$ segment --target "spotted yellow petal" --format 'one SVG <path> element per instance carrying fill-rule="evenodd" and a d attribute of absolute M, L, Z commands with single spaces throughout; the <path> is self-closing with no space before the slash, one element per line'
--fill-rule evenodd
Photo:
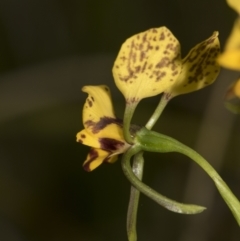
<path fill-rule="evenodd" d="M 232 69 L 235 70 L 240 70 L 240 19 L 238 18 L 235 22 L 231 33 L 229 37 L 225 46 L 224 52 L 219 56 L 218 61 L 220 65 L 226 68 Z"/>
<path fill-rule="evenodd" d="M 101 85 L 97 86 L 83 86 L 82 91 L 87 93 L 89 95 L 88 96 L 84 105 L 83 112 L 83 123 L 84 123 L 90 119 L 91 119 L 91 121 L 95 122 L 99 121 L 99 119 L 105 116 L 109 117 L 110 118 L 115 118 L 114 111 L 112 103 L 111 95 L 110 91 L 108 87 L 104 85 Z"/>
<path fill-rule="evenodd" d="M 228 5 L 234 9 L 239 15 L 240 13 L 240 1 L 238 0 L 227 0 Z"/>
<path fill-rule="evenodd" d="M 92 135 L 96 138 L 102 137 L 106 137 L 119 140 L 123 140 L 122 127 L 122 121 L 116 118 L 114 114 L 114 111 L 111 98 L 111 94 L 109 88 L 104 85 L 99 86 L 84 86 L 82 90 L 88 94 L 86 101 L 83 108 L 83 124 L 87 132 Z"/>
<path fill-rule="evenodd" d="M 180 45 L 178 41 L 167 27 L 161 27 L 159 28 L 153 28 L 135 35 L 126 40 L 121 47 L 113 67 L 113 74 L 115 82 L 118 88 L 124 96 L 127 102 L 137 102 L 144 98 L 157 95 L 163 92 L 167 88 L 172 85 L 180 73 L 181 67 Z"/>
<path fill-rule="evenodd" d="M 96 148 L 100 148 L 100 143 L 98 139 L 99 138 L 97 138 L 93 135 L 89 134 L 89 131 L 88 133 L 85 129 L 77 133 L 76 139 L 77 137 L 77 142 L 78 142 L 85 145 Z"/>
<path fill-rule="evenodd" d="M 110 158 L 110 153 L 101 149 L 98 149 L 92 148 L 87 156 L 87 157 L 84 163 L 83 164 L 84 169 L 87 171 L 91 171 L 98 167 L 100 165 L 104 162 L 108 162 L 112 163 L 117 160 L 117 156 L 111 156 Z"/>
<path fill-rule="evenodd" d="M 173 86 L 172 86 L 165 92 L 171 94 L 171 98 L 178 95 L 187 93 L 201 89 L 214 82 L 219 73 L 220 68 L 216 61 L 216 57 L 218 56 L 220 50 L 220 46 L 218 38 L 218 32 L 214 32 L 212 36 L 204 41 L 198 44 L 193 48 L 192 48 L 188 54 L 183 60 L 182 70 L 181 73 Z"/>

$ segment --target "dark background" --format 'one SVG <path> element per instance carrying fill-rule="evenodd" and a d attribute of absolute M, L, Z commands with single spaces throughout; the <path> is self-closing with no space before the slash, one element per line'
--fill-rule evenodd
<path fill-rule="evenodd" d="M 121 169 L 120 161 L 113 165 L 103 165 L 91 173 L 87 173 L 81 168 L 89 148 L 76 143 L 75 134 L 82 129 L 81 113 L 86 94 L 81 92 L 81 86 L 91 84 L 107 84 L 111 88 L 117 115 L 122 118 L 124 107 L 124 100 L 114 85 L 111 70 L 114 60 L 123 41 L 135 33 L 151 28 L 166 25 L 181 42 L 183 56 L 197 43 L 209 37 L 213 31 L 219 30 L 221 43 L 223 47 L 229 33 L 236 15 L 223 0 L 161 0 L 117 1 L 103 0 L 99 1 L 67 0 L 0 0 L 0 240 L 7 241 L 76 241 L 126 241 L 126 215 L 130 186 Z M 208 176 L 198 167 L 185 157 L 177 154 L 158 154 L 144 153 L 146 158 L 144 181 L 164 195 L 179 201 L 207 206 L 207 210 L 201 214 L 193 216 L 181 215 L 169 212 L 142 195 L 140 202 L 138 225 L 138 241 L 172 240 L 177 241 L 238 241 L 240 236 L 239 227 Z M 236 195 L 240 199 L 240 168 L 239 135 L 240 131 L 239 118 L 224 108 L 223 97 L 226 89 L 238 74 L 223 69 L 218 79 L 212 86 L 198 92 L 178 97 L 172 100 L 154 130 L 171 136 L 195 149 L 207 159 L 218 171 Z M 157 104 L 159 96 L 142 101 L 133 120 L 141 125 L 145 123 Z"/>

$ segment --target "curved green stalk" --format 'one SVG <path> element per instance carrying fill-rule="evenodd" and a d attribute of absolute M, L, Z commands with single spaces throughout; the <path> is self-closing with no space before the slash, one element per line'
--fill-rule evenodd
<path fill-rule="evenodd" d="M 200 155 L 198 153 L 187 146 L 172 138 L 161 134 L 156 132 L 150 131 L 143 127 L 137 134 L 136 138 L 138 143 L 139 143 L 144 151 L 159 152 L 178 152 L 183 154 L 187 156 L 194 161 L 211 177 L 215 184 L 219 192 L 225 201 L 232 212 L 240 227 L 240 205 L 239 201 L 219 175 L 211 165 Z"/>
<path fill-rule="evenodd" d="M 141 192 L 153 200 L 167 209 L 174 212 L 185 214 L 194 214 L 202 212 L 205 208 L 203 207 L 189 204 L 185 204 L 179 203 L 164 196 L 160 194 L 142 182 L 136 177 L 132 171 L 131 167 L 130 162 L 131 157 L 138 152 L 141 151 L 141 147 L 137 145 L 136 145 L 132 147 L 123 155 L 122 160 L 122 168 L 124 173 L 133 186 L 139 190 Z"/>
<path fill-rule="evenodd" d="M 159 118 L 162 113 L 164 109 L 168 103 L 170 99 L 168 97 L 166 93 L 163 93 L 162 97 L 161 98 L 157 107 L 152 115 L 145 126 L 147 129 L 151 129 L 155 124 Z"/>
<path fill-rule="evenodd" d="M 130 198 L 129 202 L 127 218 L 127 231 L 129 240 L 134 241 L 138 240 L 137 239 L 137 234 L 136 230 L 137 218 L 138 202 L 139 204 L 140 192 L 133 186 L 131 186 Z M 161 98 L 157 107 L 152 115 L 148 121 L 146 125 L 146 128 L 151 129 L 159 118 L 161 114 L 166 106 L 169 100 L 169 99 L 165 93 L 164 93 Z M 132 167 L 133 172 L 138 179 L 142 181 L 142 179 L 144 164 L 143 152 L 138 152 L 134 157 Z"/>
<path fill-rule="evenodd" d="M 127 228 L 128 240 L 131 241 L 136 241 L 137 239 L 137 233 L 136 229 L 137 219 L 137 214 L 139 201 L 140 193 L 134 186 L 131 186 L 130 197 L 128 209 L 127 218 Z M 135 176 L 140 180 L 142 179 L 144 163 L 143 154 L 143 152 L 140 152 L 135 155 L 134 156 L 133 164 L 132 166 L 132 170 Z"/>

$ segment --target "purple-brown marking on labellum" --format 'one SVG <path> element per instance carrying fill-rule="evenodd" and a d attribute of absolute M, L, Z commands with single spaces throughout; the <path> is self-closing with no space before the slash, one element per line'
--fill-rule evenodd
<path fill-rule="evenodd" d="M 89 158 L 88 162 L 83 165 L 84 170 L 89 172 L 91 171 L 90 166 L 91 162 L 92 162 L 98 157 L 98 153 L 95 149 L 91 148 L 89 152 L 90 160 Z"/>
<path fill-rule="evenodd" d="M 124 142 L 119 141 L 114 139 L 108 138 L 99 138 L 100 146 L 101 144 L 101 149 L 108 151 L 115 151 L 122 147 L 123 145 L 124 147 Z"/>

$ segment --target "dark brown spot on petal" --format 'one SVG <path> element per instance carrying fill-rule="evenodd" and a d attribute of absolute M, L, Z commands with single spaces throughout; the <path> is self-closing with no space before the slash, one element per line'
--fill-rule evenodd
<path fill-rule="evenodd" d="M 123 146 L 124 146 L 124 142 L 119 141 L 114 139 L 108 138 L 99 138 L 99 142 L 101 147 L 101 149 L 111 152 L 113 152 L 117 150 Z"/>
<path fill-rule="evenodd" d="M 159 41 L 160 40 L 164 40 L 165 39 L 165 35 L 163 31 L 160 35 Z"/>
<path fill-rule="evenodd" d="M 88 104 L 91 108 L 92 106 L 92 101 L 88 99 L 87 100 Z"/>
<path fill-rule="evenodd" d="M 144 61 L 143 60 L 145 57 L 145 52 L 143 51 L 141 51 L 140 56 L 140 61 Z"/>
<path fill-rule="evenodd" d="M 147 61 L 145 61 L 141 71 L 143 73 L 145 70 L 146 69 Z"/>
<path fill-rule="evenodd" d="M 178 73 L 177 69 L 176 71 L 173 72 L 172 75 L 173 76 L 177 75 Z"/>
<path fill-rule="evenodd" d="M 156 82 L 160 81 L 166 74 L 166 72 L 161 72 L 157 73 L 157 75 Z"/>
<path fill-rule="evenodd" d="M 158 68 L 162 68 L 168 66 L 169 62 L 169 58 L 167 57 L 163 57 L 156 65 L 155 67 Z"/>
<path fill-rule="evenodd" d="M 136 73 L 138 73 L 140 71 L 141 67 L 142 66 L 136 66 L 135 69 Z"/>

